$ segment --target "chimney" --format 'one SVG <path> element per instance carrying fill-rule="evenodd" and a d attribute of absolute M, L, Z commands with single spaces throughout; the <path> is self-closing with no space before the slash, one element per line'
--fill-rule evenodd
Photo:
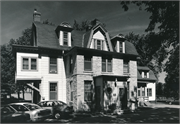
<path fill-rule="evenodd" d="M 34 9 L 33 17 L 33 21 L 36 22 L 40 22 L 41 14 L 42 13 L 40 13 L 36 11 L 38 10 Z"/>

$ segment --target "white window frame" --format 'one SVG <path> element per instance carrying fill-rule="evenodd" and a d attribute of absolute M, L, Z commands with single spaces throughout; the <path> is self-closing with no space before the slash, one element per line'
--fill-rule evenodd
<path fill-rule="evenodd" d="M 22 65 L 21 69 L 24 71 L 38 71 L 38 58 L 36 57 L 22 57 L 22 62 L 21 67 Z M 23 66 L 23 59 L 28 59 L 28 69 L 24 69 Z M 36 69 L 31 69 L 31 65 L 32 67 L 31 62 L 32 59 L 35 59 L 36 61 Z"/>
<path fill-rule="evenodd" d="M 55 57 L 49 57 L 49 74 L 58 74 L 58 59 Z M 50 71 L 51 65 L 55 65 L 55 64 L 51 64 L 50 62 L 51 58 L 55 58 L 56 59 L 56 69 L 57 71 L 56 72 L 52 72 Z"/>

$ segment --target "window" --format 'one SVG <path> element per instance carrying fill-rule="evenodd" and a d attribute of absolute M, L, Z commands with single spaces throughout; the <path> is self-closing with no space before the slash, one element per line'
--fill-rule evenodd
<path fill-rule="evenodd" d="M 152 89 L 151 88 L 147 88 L 147 96 L 152 96 Z"/>
<path fill-rule="evenodd" d="M 22 105 L 10 105 L 17 111 L 29 111 L 27 108 Z"/>
<path fill-rule="evenodd" d="M 50 56 L 50 67 L 49 72 L 52 73 L 57 74 L 57 58 L 51 58 Z"/>
<path fill-rule="evenodd" d="M 102 58 L 102 72 L 112 72 L 112 59 L 106 59 Z"/>
<path fill-rule="evenodd" d="M 22 67 L 23 65 L 22 69 L 25 70 L 37 70 L 37 59 L 35 58 L 23 58 L 22 62 L 23 60 L 22 64 L 23 63 Z"/>
<path fill-rule="evenodd" d="M 92 57 L 84 56 L 84 70 L 88 71 L 92 71 Z"/>
<path fill-rule="evenodd" d="M 57 83 L 50 83 L 50 100 L 57 100 Z"/>
<path fill-rule="evenodd" d="M 129 72 L 129 62 L 128 61 L 124 61 L 123 66 L 123 70 L 124 74 L 130 73 Z"/>
<path fill-rule="evenodd" d="M 73 101 L 74 94 L 73 96 L 74 92 L 74 89 L 73 82 L 70 82 L 70 101 Z"/>
<path fill-rule="evenodd" d="M 123 42 L 121 41 L 119 41 L 119 52 L 122 53 L 123 53 Z"/>
<path fill-rule="evenodd" d="M 36 70 L 37 66 L 36 61 L 36 59 L 31 59 L 31 70 Z"/>
<path fill-rule="evenodd" d="M 65 32 L 64 30 L 63 35 L 63 45 L 68 45 L 68 32 Z"/>
<path fill-rule="evenodd" d="M 148 72 L 144 72 L 144 78 L 148 78 Z"/>
<path fill-rule="evenodd" d="M 72 55 L 70 55 L 69 60 L 69 72 L 72 73 L 73 71 L 73 62 Z"/>
<path fill-rule="evenodd" d="M 29 59 L 27 58 L 23 58 L 23 69 L 25 70 L 29 70 Z"/>
<path fill-rule="evenodd" d="M 89 102 L 93 101 L 92 100 L 92 96 L 91 87 L 91 81 L 85 81 L 84 84 L 84 101 Z"/>
<path fill-rule="evenodd" d="M 138 90 L 138 96 L 142 95 L 140 93 L 141 90 Z"/>
<path fill-rule="evenodd" d="M 142 91 L 142 96 L 145 96 L 145 91 Z"/>
<path fill-rule="evenodd" d="M 103 50 L 103 43 L 104 41 L 103 40 L 95 39 L 94 40 L 94 48 L 99 50 Z"/>

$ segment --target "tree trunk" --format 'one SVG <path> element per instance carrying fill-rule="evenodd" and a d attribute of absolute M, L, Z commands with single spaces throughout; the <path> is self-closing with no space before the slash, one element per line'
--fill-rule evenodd
<path fill-rule="evenodd" d="M 25 96 L 24 95 L 24 88 L 23 91 L 23 101 Z"/>
<path fill-rule="evenodd" d="M 20 92 L 18 90 L 18 100 L 20 100 Z"/>

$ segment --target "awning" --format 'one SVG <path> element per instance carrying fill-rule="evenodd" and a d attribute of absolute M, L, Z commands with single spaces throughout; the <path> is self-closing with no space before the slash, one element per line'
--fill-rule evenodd
<path fill-rule="evenodd" d="M 138 83 L 147 83 L 145 84 L 150 83 L 155 83 L 155 80 L 154 82 L 150 81 L 138 81 Z"/>
<path fill-rule="evenodd" d="M 97 75 L 92 77 L 94 78 L 98 78 L 99 77 L 111 79 L 124 80 L 129 80 L 127 79 L 131 77 L 128 75 L 115 75 L 105 74 L 101 74 L 103 75 Z"/>
<path fill-rule="evenodd" d="M 25 84 L 27 85 L 33 89 L 39 92 L 40 94 L 40 90 L 34 86 L 30 84 Z"/>

